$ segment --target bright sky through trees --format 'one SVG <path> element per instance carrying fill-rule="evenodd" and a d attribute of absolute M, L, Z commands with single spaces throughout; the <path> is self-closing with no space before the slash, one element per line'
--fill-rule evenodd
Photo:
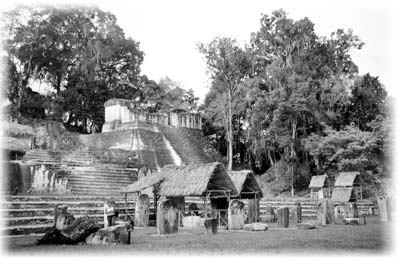
<path fill-rule="evenodd" d="M 254 0 L 249 1 L 229 0 L 222 0 L 214 1 L 210 0 L 192 1 L 173 0 L 119 1 L 62 1 L 58 0 L 51 3 L 96 4 L 105 11 L 109 11 L 117 16 L 118 22 L 128 37 L 130 36 L 140 43 L 140 48 L 146 53 L 142 67 L 142 73 L 157 81 L 162 77 L 167 76 L 176 81 L 180 81 L 187 89 L 192 88 L 197 96 L 203 99 L 207 90 L 208 80 L 205 61 L 197 49 L 196 44 L 209 42 L 216 36 L 228 36 L 235 39 L 240 43 L 249 42 L 250 33 L 258 30 L 261 13 L 268 14 L 277 9 L 282 8 L 287 12 L 289 17 L 296 19 L 307 17 L 314 23 L 317 34 L 327 36 L 338 28 L 351 29 L 366 43 L 362 50 L 354 51 L 353 59 L 360 69 L 360 74 L 369 73 L 374 76 L 379 76 L 391 96 L 397 96 L 396 90 L 396 77 L 395 62 L 399 40 L 396 31 L 397 15 L 396 1 L 346 1 L 342 0 L 336 1 L 294 1 L 288 0 L 276 1 Z M 2 4 L 2 10 L 8 10 L 18 3 L 43 3 L 44 1 L 8 1 Z"/>

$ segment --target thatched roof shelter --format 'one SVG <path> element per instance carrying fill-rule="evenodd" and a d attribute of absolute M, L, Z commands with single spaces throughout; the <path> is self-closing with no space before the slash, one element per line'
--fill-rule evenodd
<path fill-rule="evenodd" d="M 168 165 L 162 168 L 159 173 L 155 173 L 143 178 L 123 189 L 122 192 L 125 193 L 138 192 L 150 186 L 158 185 L 157 194 L 161 196 L 205 196 L 207 192 L 211 192 L 210 197 L 218 197 L 223 196 L 228 192 L 232 195 L 237 195 L 236 189 L 232 181 L 225 170 L 224 166 L 221 163 L 215 162 L 213 163 L 201 164 L 194 164 L 186 166 L 180 166 Z"/>
<path fill-rule="evenodd" d="M 345 203 L 356 199 L 352 188 L 334 188 L 332 193 L 332 197 L 331 198 L 333 202 L 340 202 Z"/>
<path fill-rule="evenodd" d="M 29 150 L 30 150 L 30 146 L 27 145 L 27 144 L 20 140 L 16 138 L 10 137 L 2 137 L 1 140 L 1 149 L 9 151 L 15 151 L 24 153 Z"/>
<path fill-rule="evenodd" d="M 343 173 L 339 173 L 338 177 L 336 179 L 334 186 L 337 187 L 350 187 L 360 183 L 360 179 L 359 177 L 360 173 L 358 172 L 341 172 Z"/>
<path fill-rule="evenodd" d="M 320 175 L 314 176 L 312 177 L 309 186 L 309 188 L 319 188 L 326 187 L 327 185 L 327 176 L 325 173 L 324 175 Z"/>
<path fill-rule="evenodd" d="M 263 196 L 262 191 L 252 171 L 250 170 L 244 170 L 240 171 L 232 171 L 227 173 L 230 177 L 233 183 L 234 184 L 240 198 L 248 199 L 252 199 L 255 198 L 255 194 L 257 194 L 257 198 L 262 198 Z"/>
<path fill-rule="evenodd" d="M 166 174 L 161 171 L 159 172 L 153 173 L 148 175 L 129 185 L 123 188 L 122 188 L 121 192 L 124 193 L 130 193 L 139 192 L 149 187 L 153 186 L 158 185 L 166 179 Z"/>

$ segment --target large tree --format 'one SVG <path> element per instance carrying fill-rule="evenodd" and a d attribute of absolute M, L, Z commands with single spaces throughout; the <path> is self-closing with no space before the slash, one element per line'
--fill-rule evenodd
<path fill-rule="evenodd" d="M 350 102 L 347 115 L 348 117 L 348 123 L 352 122 L 356 124 L 360 130 L 370 130 L 373 129 L 367 125 L 374 120 L 379 116 L 385 116 L 386 110 L 386 103 L 387 93 L 383 86 L 379 81 L 378 77 L 374 77 L 369 74 L 367 74 L 357 79 L 351 89 L 351 93 Z"/>
<path fill-rule="evenodd" d="M 80 110 L 80 106 L 71 106 L 72 102 L 62 103 L 66 98 L 64 92 L 78 91 L 82 86 L 93 87 L 92 91 L 96 92 L 96 85 L 104 85 L 100 99 L 114 97 L 133 98 L 139 95 L 138 88 L 140 65 L 143 60 L 143 53 L 139 49 L 139 44 L 131 38 L 126 39 L 123 31 L 117 24 L 116 18 L 113 14 L 103 11 L 96 7 L 90 6 L 67 7 L 61 6 L 37 6 L 35 7 L 19 7 L 5 15 L 6 22 L 3 31 L 5 42 L 5 48 L 17 79 L 16 83 L 18 98 L 14 103 L 18 111 L 21 107 L 21 103 L 28 85 L 32 80 L 37 79 L 50 84 L 56 91 L 54 102 L 60 106 L 55 109 L 61 111 L 59 115 L 66 113 L 74 117 L 82 117 L 75 113 Z M 88 119 L 98 113 L 102 103 L 98 102 L 98 108 L 93 109 L 93 114 L 84 113 L 89 115 Z M 83 80 L 81 85 L 70 83 L 78 77 Z M 90 102 L 95 96 L 83 95 L 86 96 L 85 102 Z M 99 122 L 103 119 L 93 119 Z"/>
<path fill-rule="evenodd" d="M 246 51 L 245 51 L 239 47 L 235 40 L 228 38 L 216 38 L 208 44 L 199 44 L 199 51 L 205 56 L 208 68 L 211 74 L 213 85 L 219 94 L 219 100 L 225 107 L 223 112 L 224 120 L 224 126 L 226 130 L 228 145 L 228 171 L 232 170 L 233 152 L 233 120 L 233 103 L 235 94 L 240 86 L 249 75 L 251 68 L 251 63 Z"/>
<path fill-rule="evenodd" d="M 340 117 L 338 115 L 345 104 L 349 77 L 358 72 L 348 53 L 354 47 L 360 48 L 362 44 L 357 37 L 350 32 L 339 30 L 332 34 L 330 39 L 320 38 L 315 34 L 313 22 L 306 18 L 295 21 L 287 17 L 286 13 L 280 10 L 262 17 L 260 30 L 252 34 L 251 43 L 253 54 L 255 79 L 249 84 L 252 89 L 248 97 L 250 120 L 257 122 L 250 125 L 249 129 L 253 137 L 247 140 L 259 142 L 250 146 L 263 146 L 265 152 L 272 164 L 275 162 L 274 157 L 286 160 L 291 175 L 292 195 L 294 194 L 294 180 L 296 176 L 295 168 L 299 162 L 307 162 L 307 156 L 301 141 L 313 132 L 322 131 L 324 123 L 335 124 Z"/>

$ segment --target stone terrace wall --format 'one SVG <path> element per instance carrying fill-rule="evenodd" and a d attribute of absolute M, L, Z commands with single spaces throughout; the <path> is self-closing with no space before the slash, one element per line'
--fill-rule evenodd
<path fill-rule="evenodd" d="M 131 126 L 124 125 L 125 127 L 123 130 L 106 132 L 101 134 L 81 135 L 80 137 L 81 141 L 85 143 L 91 151 L 96 150 L 107 150 L 108 152 L 123 151 L 130 152 L 133 160 L 138 168 L 145 166 L 153 170 L 158 170 L 165 165 L 174 164 L 174 161 L 169 150 L 162 133 L 155 128 L 145 123 L 141 123 L 137 124 L 131 124 Z M 125 156 L 121 156 L 122 161 L 128 162 Z"/>
<path fill-rule="evenodd" d="M 201 117 L 199 114 L 191 113 L 176 113 L 178 112 L 160 113 L 155 114 L 153 113 L 148 113 L 135 109 L 134 104 L 126 100 L 112 99 L 105 103 L 105 123 L 103 126 L 103 132 L 106 132 L 114 130 L 119 130 L 119 125 L 121 124 L 133 122 L 146 122 L 154 124 L 159 124 L 172 126 L 189 128 L 201 130 L 202 126 L 201 121 Z"/>

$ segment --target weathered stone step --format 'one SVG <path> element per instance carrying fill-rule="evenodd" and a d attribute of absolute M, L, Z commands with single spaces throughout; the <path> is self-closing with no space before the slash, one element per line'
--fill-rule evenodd
<path fill-rule="evenodd" d="M 69 178 L 93 178 L 108 179 L 110 180 L 115 179 L 119 179 L 123 178 L 124 179 L 133 180 L 136 178 L 136 174 L 134 173 L 113 173 L 111 174 L 95 172 L 88 172 L 90 173 L 82 172 L 75 171 L 70 173 Z"/>
<path fill-rule="evenodd" d="M 100 197 L 95 195 L 91 196 L 92 195 L 35 195 L 5 195 L 7 196 L 3 196 L 2 201 L 5 202 L 19 202 L 23 201 L 28 202 L 44 202 L 48 201 L 52 202 L 57 201 L 67 202 L 71 201 L 75 202 L 84 201 L 97 202 L 101 202 L 107 200 L 113 200 L 120 201 L 124 200 L 122 199 L 118 196 L 119 197 L 112 196 L 109 198 Z"/>
<path fill-rule="evenodd" d="M 84 176 L 91 177 L 108 178 L 112 179 L 113 178 L 136 178 L 133 176 L 136 176 L 137 172 L 114 172 L 110 173 L 93 171 L 71 171 L 71 176 L 76 177 Z"/>
<path fill-rule="evenodd" d="M 111 184 L 113 185 L 107 184 L 94 182 L 92 185 L 88 184 L 75 184 L 71 186 L 72 193 L 73 192 L 79 192 L 92 193 L 96 193 L 96 194 L 100 192 L 106 194 L 106 195 L 111 193 L 111 192 L 115 193 L 120 192 L 122 187 L 123 188 L 125 187 L 129 184 Z"/>
<path fill-rule="evenodd" d="M 40 201 L 35 202 L 31 201 L 11 202 L 1 203 L 3 209 L 27 209 L 32 208 L 30 209 L 41 208 L 54 208 L 56 204 L 61 205 L 67 205 L 67 206 L 72 208 L 81 207 L 103 207 L 104 205 L 104 201 L 91 201 L 87 200 L 89 201 L 44 201 L 40 202 Z M 116 204 L 120 204 L 120 205 L 124 204 L 124 201 L 120 200 L 122 201 L 116 201 Z"/>
<path fill-rule="evenodd" d="M 6 216 L 10 218 L 24 217 L 47 216 L 54 216 L 54 208 L 42 208 L 34 209 L 30 208 L 32 209 L 5 209 L 3 210 L 3 214 L 6 218 Z M 81 216 L 86 214 L 93 215 L 103 214 L 105 212 L 104 211 L 103 207 L 68 207 L 68 211 L 72 213 L 75 216 Z M 128 211 L 132 213 L 134 212 L 135 208 L 134 204 L 130 204 Z M 125 206 L 118 205 L 117 209 L 124 211 L 125 211 Z"/>
<path fill-rule="evenodd" d="M 131 177 L 107 177 L 97 176 L 84 175 L 80 176 L 70 176 L 68 180 L 69 180 L 70 183 L 84 183 L 89 181 L 92 182 L 112 183 L 118 183 L 123 184 L 127 183 L 129 184 L 133 183 L 133 181 Z"/>
<path fill-rule="evenodd" d="M 23 235 L 42 234 L 44 233 L 53 226 L 53 223 L 48 223 L 46 224 L 32 225 L 18 226 L 4 227 L 2 231 L 3 235 Z"/>
<path fill-rule="evenodd" d="M 2 212 L 5 218 L 6 217 L 12 218 L 19 217 L 23 217 L 44 216 L 54 216 L 54 208 L 31 208 L 29 209 L 3 209 Z M 75 215 L 83 215 L 87 213 L 90 214 L 103 214 L 103 207 L 77 207 L 73 208 L 68 208 L 69 212 L 73 213 Z"/>
<path fill-rule="evenodd" d="M 79 175 L 77 176 L 84 175 L 103 176 L 117 177 L 122 176 L 126 176 L 135 175 L 136 171 L 98 171 L 80 170 L 72 170 L 71 173 L 71 175 Z"/>
<path fill-rule="evenodd" d="M 89 184 L 84 185 L 82 184 L 76 184 L 71 187 L 72 192 L 82 192 L 85 194 L 96 194 L 96 195 L 100 193 L 103 195 L 115 194 L 120 192 L 122 188 L 128 185 L 129 184 L 121 185 L 113 185 L 109 186 L 105 184 L 97 184 L 92 186 Z"/>
<path fill-rule="evenodd" d="M 114 195 L 119 193 L 121 191 L 117 190 L 112 190 L 110 189 L 106 191 L 97 188 L 93 189 L 77 188 L 76 189 L 72 189 L 72 192 L 76 194 L 94 194 L 104 196 L 108 196 L 111 194 L 113 194 Z"/>
<path fill-rule="evenodd" d="M 32 217 L 23 217 L 5 218 L 4 220 L 6 228 L 7 227 L 14 226 L 19 226 L 17 227 L 28 225 L 36 225 L 54 223 L 54 216 L 34 216 Z M 102 214 L 89 214 L 88 217 L 98 220 L 103 219 L 104 215 Z M 85 214 L 79 215 L 74 214 L 75 219 L 76 218 L 82 216 L 86 215 Z"/>
<path fill-rule="evenodd" d="M 119 191 L 115 190 L 102 191 L 98 189 L 89 190 L 81 189 L 76 189 L 71 191 L 75 194 L 95 194 L 97 195 L 106 197 L 110 195 L 110 194 L 114 195 L 119 194 Z"/>
<path fill-rule="evenodd" d="M 123 187 L 128 185 L 132 183 L 129 181 L 118 181 L 114 182 L 109 180 L 99 180 L 91 179 L 93 180 L 81 181 L 75 181 L 71 183 L 71 187 L 73 188 L 80 187 L 86 187 L 86 186 L 91 189 L 93 188 L 97 188 L 100 186 L 105 188 L 103 190 L 113 189 L 116 187 Z"/>
<path fill-rule="evenodd" d="M 126 172 L 136 171 L 136 169 L 133 169 L 120 166 L 107 166 L 95 164 L 91 165 L 83 166 L 68 166 L 68 168 L 73 170 L 77 170 L 82 171 L 80 170 L 95 171 L 99 171 L 106 172 L 110 171 L 111 172 L 115 171 Z"/>
<path fill-rule="evenodd" d="M 97 195 L 100 191 L 100 193 L 104 193 L 106 195 L 112 193 L 118 193 L 122 190 L 120 189 L 125 187 L 129 184 L 114 185 L 100 184 L 91 185 L 87 184 L 76 184 L 71 187 L 72 192 L 82 191 L 88 194 L 92 193 Z"/>

